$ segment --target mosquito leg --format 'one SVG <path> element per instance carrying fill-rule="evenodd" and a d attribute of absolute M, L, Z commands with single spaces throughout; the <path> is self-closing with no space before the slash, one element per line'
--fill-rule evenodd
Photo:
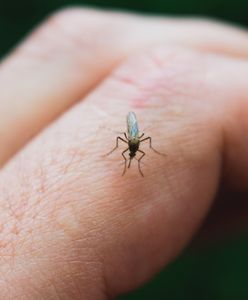
<path fill-rule="evenodd" d="M 128 138 L 126 132 L 123 133 L 127 141 L 128 141 Z"/>
<path fill-rule="evenodd" d="M 141 170 L 141 165 L 140 167 L 141 159 L 145 156 L 145 152 L 144 152 L 140 150 L 136 150 L 141 153 L 143 154 L 141 156 L 138 160 L 138 165 L 139 171 L 142 177 L 144 177 L 144 175 L 142 171 Z"/>
<path fill-rule="evenodd" d="M 142 133 L 140 137 L 139 135 L 139 139 L 143 137 L 144 135 L 144 133 Z"/>
<path fill-rule="evenodd" d="M 155 149 L 154 149 L 152 145 L 152 141 L 151 137 L 147 137 L 143 139 L 140 141 L 140 143 L 144 141 L 149 140 L 149 144 L 151 149 L 156 153 L 160 155 L 162 155 L 166 156 L 166 154 L 161 153 Z"/>
<path fill-rule="evenodd" d="M 142 160 L 140 163 L 146 165 Z M 138 158 L 135 156 L 134 158 L 138 161 Z"/>
<path fill-rule="evenodd" d="M 131 157 L 129 160 L 128 168 L 130 168 L 131 164 Z"/>
<path fill-rule="evenodd" d="M 124 154 L 126 152 L 130 149 L 128 148 L 122 152 L 122 155 L 125 161 L 125 164 L 124 169 L 122 175 L 123 177 L 126 171 L 127 159 Z"/>
<path fill-rule="evenodd" d="M 127 141 L 123 139 L 124 138 L 118 136 L 116 139 L 116 145 L 111 151 L 106 154 L 106 156 L 110 155 L 112 152 L 118 148 L 118 144 L 119 140 L 123 141 L 123 142 L 127 143 Z"/>

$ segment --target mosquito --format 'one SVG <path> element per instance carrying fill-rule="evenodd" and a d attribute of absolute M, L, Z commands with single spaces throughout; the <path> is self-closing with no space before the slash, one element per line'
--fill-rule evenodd
<path fill-rule="evenodd" d="M 138 162 L 138 168 L 140 173 L 144 178 L 144 175 L 142 171 L 140 166 L 142 158 L 147 154 L 139 148 L 141 143 L 145 141 L 149 141 L 149 145 L 152 150 L 156 153 L 160 155 L 164 155 L 165 157 L 165 154 L 159 152 L 155 149 L 153 148 L 152 143 L 152 139 L 150 136 L 146 137 L 143 136 L 146 134 L 142 133 L 140 136 L 139 133 L 138 124 L 136 116 L 134 112 L 129 112 L 127 116 L 127 133 L 123 131 L 124 137 L 124 138 L 120 136 L 117 136 L 116 141 L 116 146 L 108 153 L 105 155 L 109 155 L 118 148 L 119 144 L 119 141 L 126 143 L 128 147 L 122 152 L 122 155 L 124 159 L 124 163 L 125 163 L 123 171 L 122 176 L 126 173 L 126 168 L 130 168 L 132 159 L 135 158 L 139 161 Z M 136 156 L 137 152 L 141 153 L 141 156 L 137 159 Z M 129 150 L 129 160 L 124 153 L 128 152 Z"/>

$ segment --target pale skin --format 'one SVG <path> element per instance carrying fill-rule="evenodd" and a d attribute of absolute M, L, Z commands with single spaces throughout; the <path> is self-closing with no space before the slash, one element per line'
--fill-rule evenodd
<path fill-rule="evenodd" d="M 216 193 L 220 185 L 232 190 L 234 195 L 240 195 L 248 186 L 248 36 L 246 31 L 212 21 L 188 19 L 152 18 L 76 8 L 59 12 L 48 20 L 3 61 L 0 67 L 0 160 L 2 167 L 0 175 L 0 299 L 108 299 L 139 287 L 170 262 L 187 246 L 206 218 L 216 198 Z M 139 176 L 135 163 L 122 178 L 121 152 L 116 151 L 111 159 L 103 159 L 101 155 L 108 152 L 114 145 L 116 135 L 101 128 L 102 124 L 114 129 L 125 128 L 125 115 L 134 110 L 140 118 L 159 124 L 151 129 L 148 135 L 153 137 L 153 146 L 167 154 L 166 158 L 153 154 L 147 147 L 144 166 L 145 178 Z M 224 202 L 216 219 L 231 224 L 246 216 L 239 202 Z M 211 229 L 221 233 L 221 224 L 213 220 L 207 231 L 211 239 Z M 230 217 L 225 209 L 228 203 L 235 206 L 235 213 Z"/>

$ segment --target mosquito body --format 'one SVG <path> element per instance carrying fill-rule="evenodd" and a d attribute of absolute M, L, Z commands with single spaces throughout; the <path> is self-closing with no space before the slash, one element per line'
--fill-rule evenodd
<path fill-rule="evenodd" d="M 124 164 L 124 169 L 122 175 L 122 177 L 125 173 L 127 168 L 130 168 L 131 164 L 131 162 L 134 157 L 138 160 L 138 168 L 141 175 L 141 176 L 145 176 L 141 170 L 141 166 L 140 165 L 142 158 L 147 154 L 143 151 L 139 149 L 141 143 L 145 141 L 149 140 L 149 144 L 151 149 L 158 154 L 163 155 L 165 155 L 155 150 L 152 146 L 152 140 L 150 136 L 143 138 L 144 134 L 143 132 L 140 136 L 139 133 L 138 124 L 136 116 L 134 112 L 129 112 L 127 116 L 127 134 L 126 132 L 122 133 L 124 134 L 124 138 L 119 136 L 116 139 L 116 145 L 107 155 L 111 154 L 112 152 L 118 148 L 118 145 L 119 141 L 126 143 L 128 147 L 122 152 L 122 157 L 123 155 L 125 166 Z M 141 155 L 138 159 L 136 157 L 137 152 L 138 153 L 142 154 Z M 128 159 L 125 154 L 129 151 L 129 159 Z"/>

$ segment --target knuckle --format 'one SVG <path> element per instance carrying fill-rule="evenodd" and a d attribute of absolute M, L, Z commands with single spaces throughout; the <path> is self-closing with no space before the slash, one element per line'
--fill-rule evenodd
<path fill-rule="evenodd" d="M 56 12 L 47 20 L 46 24 L 49 26 L 54 26 L 55 30 L 61 30 L 62 32 L 66 32 L 75 35 L 79 36 L 82 38 L 87 35 L 87 31 L 96 30 L 99 28 L 99 32 L 102 31 L 102 26 L 104 22 L 107 18 L 106 17 L 107 13 L 91 9 L 86 9 L 77 7 L 79 8 L 68 8 L 60 10 Z"/>
<path fill-rule="evenodd" d="M 138 102 L 145 99 L 149 100 L 150 105 L 155 105 L 154 101 L 166 99 L 167 100 L 171 98 L 175 99 L 175 96 L 192 96 L 196 91 L 195 86 L 200 89 L 199 85 L 204 85 L 204 66 L 205 62 L 204 55 L 196 51 L 175 47 L 166 47 L 162 46 L 151 49 L 131 58 L 117 69 L 113 74 L 113 78 L 126 86 L 132 86 L 141 93 L 141 96 L 137 97 Z"/>
<path fill-rule="evenodd" d="M 101 42 L 101 46 L 107 46 L 106 39 L 101 37 L 102 35 L 111 34 L 113 31 L 111 23 L 111 18 L 109 18 L 107 13 L 106 13 L 91 9 L 75 8 L 67 8 L 58 11 L 51 15 L 38 29 L 33 32 L 27 42 L 22 44 L 18 49 L 23 51 L 29 59 L 33 56 L 36 58 L 39 57 L 43 58 L 47 60 L 52 60 L 56 57 L 65 56 L 72 57 L 74 56 L 78 58 L 83 57 L 83 54 L 90 50 L 94 47 L 95 49 Z M 103 31 L 103 27 L 107 29 Z M 74 55 L 79 53 L 81 55 Z"/>

